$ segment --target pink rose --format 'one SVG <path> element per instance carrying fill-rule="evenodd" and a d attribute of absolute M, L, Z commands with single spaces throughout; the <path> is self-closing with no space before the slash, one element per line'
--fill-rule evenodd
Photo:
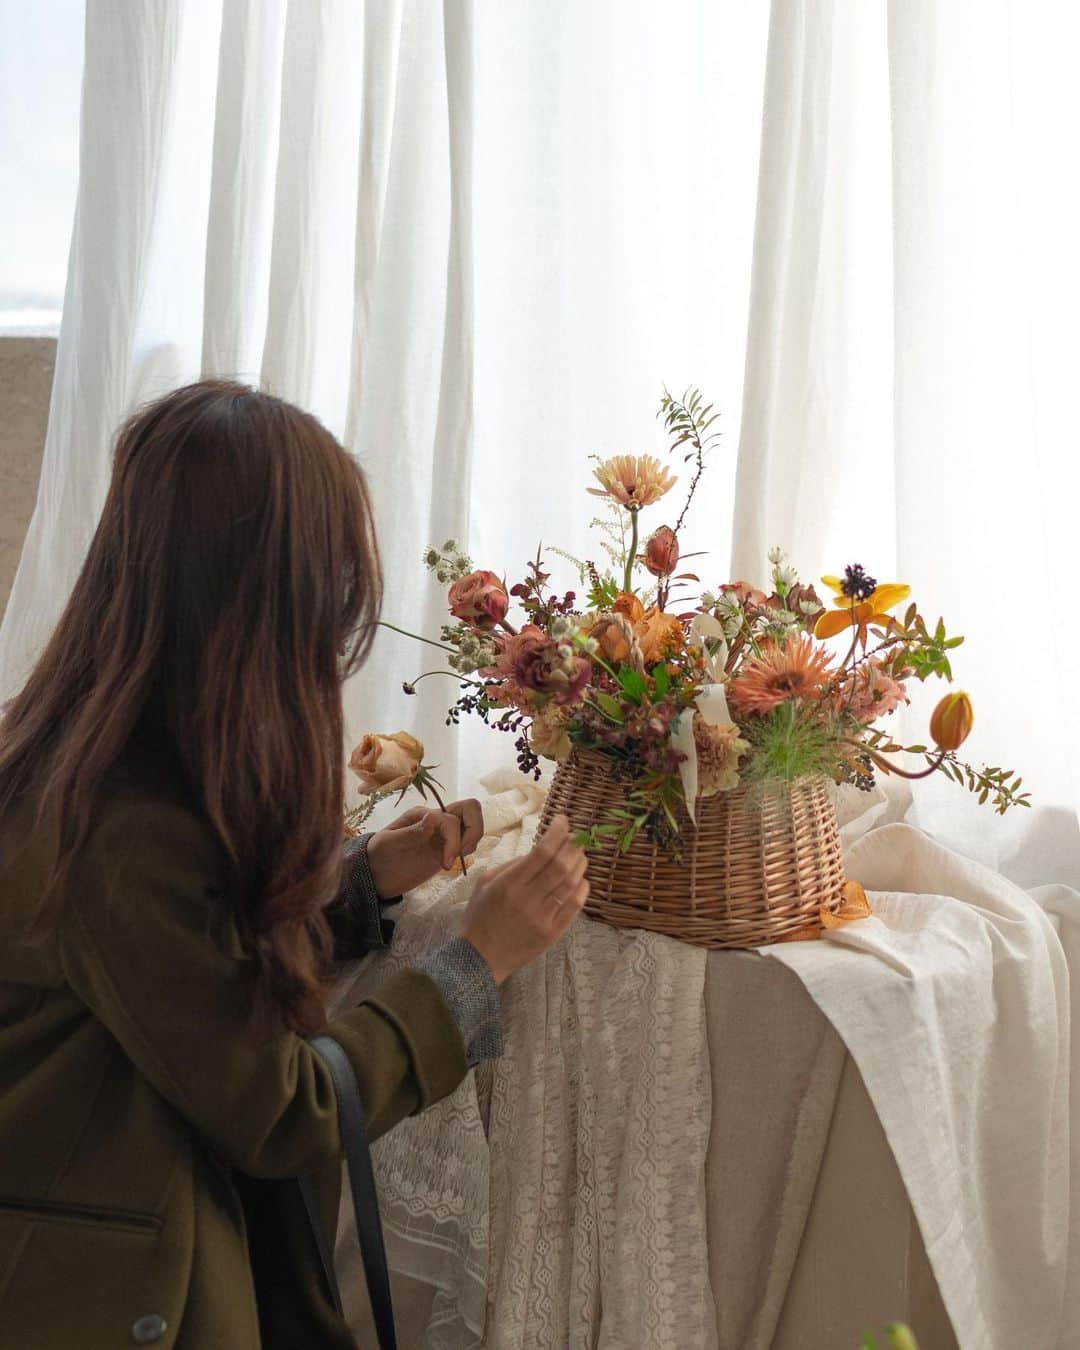
<path fill-rule="evenodd" d="M 399 732 L 388 735 L 366 735 L 354 749 L 349 761 L 349 768 L 358 776 L 361 793 L 391 792 L 403 789 L 413 781 L 420 767 L 424 752 L 423 744 L 407 733 Z"/>
<path fill-rule="evenodd" d="M 477 628 L 485 629 L 494 627 L 504 619 L 509 607 L 509 598 L 504 584 L 492 571 L 480 570 L 469 574 L 454 582 L 449 591 L 449 609 L 454 617 Z"/>
<path fill-rule="evenodd" d="M 664 525 L 655 530 L 646 543 L 643 559 L 645 567 L 653 576 L 660 577 L 670 576 L 678 565 L 680 554 L 678 540 L 673 530 L 668 526 Z"/>
<path fill-rule="evenodd" d="M 764 592 L 745 581 L 740 580 L 724 584 L 721 588 L 721 594 L 732 594 L 743 606 L 760 607 L 766 603 L 767 598 Z"/>
<path fill-rule="evenodd" d="M 854 719 L 863 724 L 868 724 L 880 716 L 890 714 L 909 701 L 904 685 L 882 667 L 878 660 L 872 659 L 857 670 L 853 686 L 850 676 L 836 693 L 835 698 L 838 710 L 849 712 Z"/>
<path fill-rule="evenodd" d="M 554 640 L 538 627 L 530 624 L 523 627 L 520 632 L 500 640 L 500 650 L 493 672 L 526 690 L 553 698 L 557 704 L 565 705 L 578 701 L 588 683 L 591 673 L 591 662 L 575 654 L 571 644 Z"/>

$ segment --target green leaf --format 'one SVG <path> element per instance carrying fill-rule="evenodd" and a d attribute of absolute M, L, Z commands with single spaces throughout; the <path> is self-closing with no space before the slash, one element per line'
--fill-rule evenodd
<path fill-rule="evenodd" d="M 650 673 L 654 682 L 655 700 L 658 701 L 666 695 L 670 685 L 670 674 L 666 664 L 660 663 L 655 666 Z"/>
<path fill-rule="evenodd" d="M 618 701 L 611 695 L 604 691 L 598 691 L 596 695 L 597 703 L 604 713 L 616 723 L 622 724 L 624 720 L 622 708 Z"/>
<path fill-rule="evenodd" d="M 643 675 L 632 667 L 622 666 L 618 672 L 618 680 L 624 692 L 630 700 L 636 704 L 641 704 L 647 690 L 647 684 Z"/>

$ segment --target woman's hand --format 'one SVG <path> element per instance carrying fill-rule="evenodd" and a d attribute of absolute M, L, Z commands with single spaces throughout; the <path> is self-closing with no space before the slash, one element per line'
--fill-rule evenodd
<path fill-rule="evenodd" d="M 440 871 L 450 868 L 457 857 L 474 851 L 483 834 L 483 817 L 479 802 L 471 799 L 450 804 L 445 811 L 415 807 L 372 836 L 368 846 L 368 858 L 377 892 L 384 899 L 394 898 L 428 881 Z"/>
<path fill-rule="evenodd" d="M 569 821 L 561 814 L 554 817 L 542 839 L 527 854 L 484 873 L 477 882 L 465 914 L 462 936 L 466 937 L 485 960 L 496 982 L 501 984 L 514 970 L 521 968 L 546 951 L 568 929 L 580 913 L 590 890 L 585 875 L 587 860 L 585 853 L 570 842 Z"/>

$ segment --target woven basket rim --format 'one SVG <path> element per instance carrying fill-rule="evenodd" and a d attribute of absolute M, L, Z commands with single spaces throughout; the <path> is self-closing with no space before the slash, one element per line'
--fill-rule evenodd
<path fill-rule="evenodd" d="M 645 929 L 709 948 L 754 947 L 786 939 L 796 933 L 820 931 L 822 913 L 839 908 L 844 880 L 838 825 L 828 774 L 811 774 L 763 785 L 752 784 L 698 799 L 693 825 L 683 802 L 678 803 L 680 855 L 668 857 L 662 844 L 639 833 L 625 850 L 608 836 L 587 849 L 590 893 L 586 912 L 616 927 Z M 574 748 L 553 779 L 541 824 L 547 825 L 555 811 L 564 811 L 574 828 L 589 829 L 609 810 L 623 803 L 631 785 L 611 773 L 612 757 L 601 750 Z"/>
<path fill-rule="evenodd" d="M 828 774 L 822 773 L 806 773 L 790 779 L 775 778 L 749 784 L 741 782 L 738 787 L 716 795 L 732 797 L 740 793 L 748 793 L 755 790 L 766 793 L 772 790 L 782 791 L 789 790 L 795 786 L 821 782 L 833 784 L 834 780 Z M 569 755 L 560 764 L 570 764 L 575 758 L 586 763 L 607 766 L 616 760 L 615 756 L 609 755 L 599 749 L 573 746 Z M 695 801 L 707 801 L 711 799 L 698 793 Z"/>

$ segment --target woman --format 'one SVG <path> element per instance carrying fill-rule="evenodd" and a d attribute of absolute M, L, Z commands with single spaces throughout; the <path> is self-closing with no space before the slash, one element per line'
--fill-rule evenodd
<path fill-rule="evenodd" d="M 136 415 L 121 432 L 104 512 L 69 604 L 33 673 L 0 722 L 0 1347 L 9 1350 L 112 1350 L 129 1343 L 194 1350 L 355 1346 L 333 1306 L 295 1178 L 315 1176 L 331 1233 L 339 1199 L 341 1146 L 331 1076 L 304 1036 L 323 1028 L 343 1044 L 357 1075 L 372 1138 L 454 1090 L 473 1061 L 497 1048 L 497 984 L 564 933 L 585 900 L 584 859 L 559 818 L 530 855 L 480 877 L 464 917 L 463 936 L 326 1024 L 323 984 L 332 958 L 357 955 L 381 940 L 377 900 L 394 897 L 475 846 L 483 827 L 476 803 L 418 812 L 342 854 L 343 732 L 341 682 L 368 653 L 381 598 L 381 571 L 361 472 L 318 421 L 282 401 L 231 383 L 203 382 L 177 391 Z"/>

